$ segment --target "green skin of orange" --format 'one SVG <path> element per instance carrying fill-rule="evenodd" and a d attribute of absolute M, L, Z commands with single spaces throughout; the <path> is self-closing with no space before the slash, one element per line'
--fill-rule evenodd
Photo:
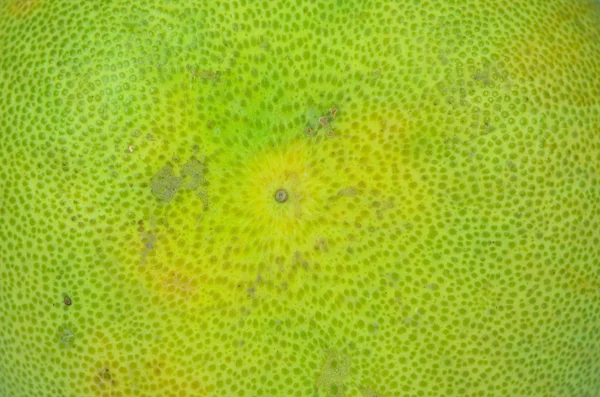
<path fill-rule="evenodd" d="M 87 2 L 7 0 L 0 5 L 0 393 L 15 397 L 52 396 L 584 396 L 600 391 L 600 93 L 600 10 L 594 1 L 479 1 L 275 2 Z"/>

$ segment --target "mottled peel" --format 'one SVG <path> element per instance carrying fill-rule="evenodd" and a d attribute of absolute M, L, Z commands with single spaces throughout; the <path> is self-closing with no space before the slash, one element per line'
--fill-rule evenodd
<path fill-rule="evenodd" d="M 0 1 L 0 397 L 353 396 L 596 396 L 600 388 L 600 4 L 592 0 L 355 1 L 73 1 Z"/>

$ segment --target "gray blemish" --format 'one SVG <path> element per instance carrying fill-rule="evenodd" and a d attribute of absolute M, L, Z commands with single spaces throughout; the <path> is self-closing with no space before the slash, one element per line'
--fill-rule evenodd
<path fill-rule="evenodd" d="M 198 194 L 204 203 L 205 209 L 208 205 L 205 191 L 199 187 L 205 185 L 205 164 L 192 156 L 188 162 L 181 166 L 179 176 L 176 175 L 171 164 L 166 165 L 152 178 L 151 187 L 152 194 L 157 198 L 163 202 L 169 202 L 177 193 L 182 188 L 188 190 L 195 190 Z"/>
<path fill-rule="evenodd" d="M 65 348 L 69 348 L 73 346 L 73 342 L 75 337 L 75 333 L 69 325 L 63 325 L 59 330 L 59 343 L 61 347 Z"/>
<path fill-rule="evenodd" d="M 359 391 L 361 392 L 364 397 L 384 397 L 383 395 L 377 392 L 371 387 L 359 387 Z"/>
<path fill-rule="evenodd" d="M 201 162 L 196 159 L 192 157 L 187 163 L 182 166 L 181 171 L 181 176 L 183 180 L 183 187 L 187 189 L 193 190 L 197 188 L 200 184 L 204 183 L 204 166 Z"/>
<path fill-rule="evenodd" d="M 358 195 L 358 190 L 357 188 L 353 186 L 348 186 L 350 187 L 345 187 L 339 190 L 337 194 L 334 195 L 329 197 L 329 201 L 334 201 L 339 199 L 343 197 L 354 197 Z"/>
<path fill-rule="evenodd" d="M 151 185 L 151 192 L 155 197 L 164 202 L 170 201 L 174 196 L 180 187 L 182 182 L 181 178 L 174 175 L 172 166 L 166 165 L 153 177 Z"/>
<path fill-rule="evenodd" d="M 322 238 L 318 238 L 316 241 L 315 245 L 314 247 L 316 251 L 319 251 L 324 253 L 328 252 L 328 244 L 327 239 Z"/>
<path fill-rule="evenodd" d="M 149 254 L 155 247 L 155 245 L 157 241 L 157 236 L 154 234 L 150 234 L 142 233 L 144 234 L 144 238 L 146 241 L 144 245 L 144 249 L 142 250 L 141 257 L 141 265 L 144 265 Z"/>
<path fill-rule="evenodd" d="M 379 219 L 382 219 L 386 211 L 394 207 L 394 204 L 386 201 L 378 202 L 377 201 L 372 203 L 372 205 L 376 210 L 376 214 Z"/>
<path fill-rule="evenodd" d="M 207 192 L 203 189 L 199 189 L 197 192 L 198 197 L 200 198 L 203 203 L 203 209 L 206 210 L 209 208 L 209 201 Z"/>
<path fill-rule="evenodd" d="M 345 396 L 350 374 L 350 356 L 333 351 L 329 351 L 321 369 L 321 373 L 317 379 L 315 386 L 317 390 L 323 390 L 330 396 L 337 397 L 341 397 Z"/>
<path fill-rule="evenodd" d="M 353 197 L 357 195 L 357 190 L 355 187 L 351 186 L 349 187 L 347 187 L 340 190 L 337 195 L 339 197 Z"/>
<path fill-rule="evenodd" d="M 293 258 L 293 267 L 296 268 L 302 267 L 305 271 L 309 269 L 309 265 L 307 261 L 303 258 L 301 253 L 298 251 L 296 251 Z"/>

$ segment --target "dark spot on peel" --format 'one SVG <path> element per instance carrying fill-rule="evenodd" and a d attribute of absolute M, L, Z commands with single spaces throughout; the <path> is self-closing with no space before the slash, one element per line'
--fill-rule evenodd
<path fill-rule="evenodd" d="M 288 199 L 289 196 L 288 193 L 285 189 L 279 189 L 275 194 L 275 198 L 277 202 L 281 203 L 285 203 Z"/>

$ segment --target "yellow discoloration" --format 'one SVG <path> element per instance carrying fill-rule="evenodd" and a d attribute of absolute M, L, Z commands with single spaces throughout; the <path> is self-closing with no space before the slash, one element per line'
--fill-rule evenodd
<path fill-rule="evenodd" d="M 8 11 L 9 15 L 16 17 L 28 17 L 38 9 L 42 4 L 45 0 L 8 0 Z"/>

